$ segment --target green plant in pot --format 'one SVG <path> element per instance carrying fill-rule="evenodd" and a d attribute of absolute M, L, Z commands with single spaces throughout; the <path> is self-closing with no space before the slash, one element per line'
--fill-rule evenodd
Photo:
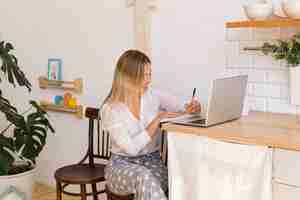
<path fill-rule="evenodd" d="M 291 104 L 298 105 L 300 105 L 300 92 L 299 94 L 300 88 L 300 33 L 296 34 L 291 38 L 287 40 L 278 40 L 277 43 L 272 44 L 265 42 L 261 48 L 262 52 L 267 55 L 271 54 L 274 59 L 279 60 L 284 60 L 289 68 L 289 80 L 290 96 L 290 100 Z"/>
<path fill-rule="evenodd" d="M 299 33 L 295 35 L 290 39 L 285 41 L 283 40 L 278 40 L 277 43 L 273 44 L 267 43 L 267 42 L 263 44 L 262 49 L 263 53 L 267 55 L 271 54 L 274 59 L 279 60 L 284 60 L 286 61 L 288 66 L 291 67 L 295 67 L 299 65 L 300 63 L 300 33 Z"/>
<path fill-rule="evenodd" d="M 30 108 L 23 113 L 19 112 L 15 106 L 11 104 L 9 100 L 5 97 L 0 90 L 0 110 L 4 115 L 9 125 L 1 129 L 0 136 L 0 180 L 2 175 L 12 175 L 28 171 L 34 168 L 38 156 L 46 143 L 47 133 L 49 130 L 54 133 L 54 131 L 48 119 L 47 114 L 35 101 L 29 101 Z M 11 43 L 2 41 L 0 44 L 0 62 L 1 72 L 3 76 L 1 81 L 6 80 L 15 87 L 18 85 L 21 87 L 26 87 L 29 93 L 32 86 L 19 66 L 16 56 L 12 53 L 14 48 Z"/>

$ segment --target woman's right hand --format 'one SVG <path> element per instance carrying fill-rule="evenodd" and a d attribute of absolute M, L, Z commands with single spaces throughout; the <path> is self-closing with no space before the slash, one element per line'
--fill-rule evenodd
<path fill-rule="evenodd" d="M 147 130 L 150 137 L 152 138 L 156 135 L 157 131 L 156 131 L 160 124 L 160 121 L 163 119 L 168 118 L 172 118 L 180 116 L 184 114 L 183 112 L 170 112 L 162 111 L 158 113 L 154 119 L 148 126 L 146 129 Z"/>

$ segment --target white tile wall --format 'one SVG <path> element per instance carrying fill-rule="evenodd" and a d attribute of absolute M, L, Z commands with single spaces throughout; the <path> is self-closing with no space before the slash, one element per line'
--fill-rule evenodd
<path fill-rule="evenodd" d="M 280 28 L 254 29 L 246 28 L 236 29 L 227 29 L 226 38 L 226 69 L 227 73 L 235 74 L 249 74 L 249 79 L 247 97 L 249 108 L 251 110 L 267 111 L 272 112 L 300 114 L 300 108 L 289 103 L 288 70 L 284 61 L 277 61 L 269 55 L 265 55 L 259 51 L 244 51 L 244 47 L 259 47 L 265 42 L 274 42 L 278 39 L 285 39 L 290 37 L 299 32 L 300 32 L 300 28 Z"/>
<path fill-rule="evenodd" d="M 262 41 L 271 40 L 275 40 L 280 38 L 280 33 L 281 33 L 279 28 L 256 28 L 254 29 L 253 30 L 253 40 L 256 41 Z"/>
<path fill-rule="evenodd" d="M 251 33 L 253 33 L 252 29 L 238 28 L 233 28 L 235 29 L 230 29 L 230 31 L 227 31 L 226 34 L 226 40 L 229 41 L 243 41 L 252 40 L 253 36 L 253 34 Z"/>

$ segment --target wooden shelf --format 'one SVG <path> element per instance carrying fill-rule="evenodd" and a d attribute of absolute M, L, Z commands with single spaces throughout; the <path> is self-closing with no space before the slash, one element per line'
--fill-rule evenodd
<path fill-rule="evenodd" d="M 81 94 L 83 90 L 83 82 L 81 78 L 77 79 L 76 79 L 73 81 L 64 81 L 54 80 L 50 80 L 45 77 L 39 77 L 39 85 L 41 89 L 53 88 L 67 90 L 71 90 Z"/>
<path fill-rule="evenodd" d="M 226 28 L 266 28 L 285 27 L 300 27 L 300 19 L 281 18 L 275 18 L 277 19 L 261 20 L 258 21 L 252 20 L 239 21 L 227 22 L 226 24 Z"/>
<path fill-rule="evenodd" d="M 74 108 L 67 107 L 62 105 L 57 105 L 49 102 L 43 101 L 42 102 L 41 100 L 40 105 L 43 109 L 52 111 L 61 112 L 69 113 L 73 114 L 77 117 L 81 119 L 83 116 L 83 107 L 80 105 L 79 105 Z"/>

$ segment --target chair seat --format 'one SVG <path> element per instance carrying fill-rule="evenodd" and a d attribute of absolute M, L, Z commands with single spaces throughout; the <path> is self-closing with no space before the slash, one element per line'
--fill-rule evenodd
<path fill-rule="evenodd" d="M 104 175 L 104 171 L 105 165 L 103 164 L 95 164 L 94 168 L 90 167 L 89 164 L 74 164 L 76 165 L 71 165 L 65 166 L 56 170 L 55 174 L 55 178 L 57 181 L 66 183 L 71 184 L 88 184 L 95 183 L 101 181 L 105 181 Z"/>
<path fill-rule="evenodd" d="M 109 190 L 108 186 L 106 185 L 105 184 L 105 189 L 106 193 L 108 196 L 108 200 L 134 200 L 134 194 L 122 195 L 120 195 L 116 194 Z"/>

